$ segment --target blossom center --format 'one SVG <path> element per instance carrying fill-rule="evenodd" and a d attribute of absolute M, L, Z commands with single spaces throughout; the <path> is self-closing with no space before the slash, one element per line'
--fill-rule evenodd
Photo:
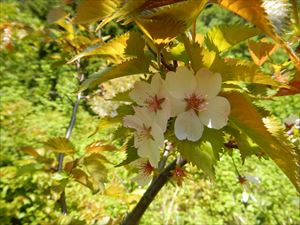
<path fill-rule="evenodd" d="M 198 95 L 194 93 L 185 98 L 184 99 L 186 103 L 186 110 L 188 110 L 192 109 L 199 112 L 205 110 L 206 108 L 207 103 L 205 98 L 201 95 Z"/>
<path fill-rule="evenodd" d="M 154 167 L 151 165 L 149 161 L 145 162 L 143 162 L 139 164 L 138 168 L 141 174 L 146 177 L 150 176 L 153 171 L 154 171 Z"/>
<path fill-rule="evenodd" d="M 152 128 L 151 127 L 147 127 L 144 123 L 143 126 L 141 130 L 139 130 L 139 132 L 137 134 L 138 140 L 141 141 L 147 139 L 153 139 L 152 134 L 151 136 L 151 132 Z"/>
<path fill-rule="evenodd" d="M 149 109 L 155 112 L 156 113 L 157 111 L 162 109 L 162 104 L 165 100 L 165 98 L 160 98 L 156 95 L 154 96 L 150 96 L 145 102 L 145 103 Z"/>

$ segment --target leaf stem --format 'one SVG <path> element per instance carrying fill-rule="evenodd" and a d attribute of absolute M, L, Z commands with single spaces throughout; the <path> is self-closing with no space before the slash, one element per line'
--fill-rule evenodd
<path fill-rule="evenodd" d="M 160 190 L 165 185 L 172 175 L 172 171 L 175 169 L 176 165 L 179 165 L 180 167 L 184 166 L 187 162 L 186 160 L 181 158 L 182 159 L 177 159 L 175 160 L 166 167 L 155 179 L 148 188 L 145 193 L 140 200 L 133 210 L 127 215 L 121 224 L 122 225 L 137 225 L 142 216 Z"/>

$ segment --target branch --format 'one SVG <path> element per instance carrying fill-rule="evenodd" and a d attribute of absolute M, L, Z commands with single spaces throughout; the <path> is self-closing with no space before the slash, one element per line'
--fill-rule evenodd
<path fill-rule="evenodd" d="M 80 91 L 77 95 L 77 98 L 75 103 L 73 107 L 71 118 L 68 128 L 66 132 L 66 138 L 69 139 L 70 139 L 76 120 L 76 116 L 81 98 L 81 93 Z M 68 213 L 67 208 L 65 194 L 65 190 L 63 190 L 60 196 L 59 202 L 60 202 L 62 214 L 66 215 Z M 62 170 L 63 168 L 64 153 L 59 153 L 58 156 L 58 165 L 57 170 L 58 172 Z M 81 74 L 80 69 L 80 62 L 81 61 L 77 60 L 76 65 L 77 73 L 79 82 L 81 82 L 85 79 L 84 78 L 83 74 Z"/>
<path fill-rule="evenodd" d="M 139 221 L 146 210 L 154 199 L 155 197 L 164 185 L 165 185 L 172 175 L 172 172 L 178 164 L 181 167 L 187 163 L 187 161 L 183 159 L 178 160 L 176 159 L 165 168 L 151 184 L 148 188 L 147 190 L 138 203 L 132 211 L 133 212 L 129 213 L 121 224 L 122 225 L 134 225 L 138 224 Z"/>

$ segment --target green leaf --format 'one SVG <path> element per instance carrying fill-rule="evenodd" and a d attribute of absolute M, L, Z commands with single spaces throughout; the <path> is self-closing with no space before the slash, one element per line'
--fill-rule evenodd
<path fill-rule="evenodd" d="M 184 35 L 180 36 L 183 40 L 184 45 L 189 59 L 191 62 L 192 69 L 196 72 L 201 68 L 204 66 L 202 62 L 203 62 L 203 54 L 204 48 L 200 46 L 200 44 L 196 42 L 192 42 L 189 38 Z M 211 53 L 213 54 L 213 57 L 215 57 L 215 53 Z M 209 53 L 207 50 L 207 54 Z M 206 55 L 207 57 L 209 56 L 207 55 Z"/>
<path fill-rule="evenodd" d="M 215 51 L 220 52 L 227 50 L 237 44 L 261 33 L 262 32 L 258 29 L 240 25 L 232 26 L 227 26 L 223 26 L 215 27 L 210 30 L 209 31 L 205 37 L 205 43 L 208 49 L 211 50 Z"/>
<path fill-rule="evenodd" d="M 283 143 L 271 134 L 275 133 L 279 130 L 274 126 L 266 128 L 265 124 L 263 123 L 263 119 L 249 99 L 245 95 L 235 92 L 230 93 L 226 93 L 224 96 L 230 101 L 231 107 L 230 121 L 244 133 L 248 136 L 270 157 L 286 175 L 294 185 L 300 193 L 300 176 L 299 172 L 300 168 L 300 156 L 299 152 Z"/>
<path fill-rule="evenodd" d="M 123 60 L 127 57 L 138 56 L 143 56 L 144 54 L 145 41 L 142 37 L 142 35 L 136 32 L 131 31 L 114 38 L 106 43 L 105 42 L 98 46 L 91 47 L 87 49 L 83 52 L 77 55 L 67 63 L 71 63 L 83 57 L 92 56 L 96 55 L 108 60 L 114 63 L 118 63 Z"/>
<path fill-rule="evenodd" d="M 138 159 L 139 158 L 140 158 L 137 153 L 137 149 L 134 146 L 134 139 L 132 138 L 127 142 L 126 142 L 122 148 L 125 149 L 126 153 L 126 159 L 119 164 L 115 166 L 118 167 L 123 166 L 128 164 Z"/>
<path fill-rule="evenodd" d="M 55 137 L 57 138 L 52 138 L 48 140 L 48 141 L 44 143 L 45 147 L 46 148 L 54 152 L 68 154 L 72 154 L 75 152 L 75 148 L 73 144 L 72 144 L 70 140 L 64 137 Z"/>
<path fill-rule="evenodd" d="M 213 166 L 216 160 L 215 161 L 214 151 L 213 151 L 211 143 L 206 141 L 195 142 L 185 141 L 181 141 L 177 142 L 178 149 L 182 156 L 189 162 L 201 169 L 212 178 L 214 175 L 214 170 Z"/>
<path fill-rule="evenodd" d="M 223 149 L 225 140 L 224 139 L 223 130 L 210 129 L 210 128 L 205 127 L 204 131 L 201 138 L 201 141 L 210 143 L 214 154 L 215 159 L 219 159 L 219 155 L 222 150 Z"/>
<path fill-rule="evenodd" d="M 113 79 L 125 76 L 139 74 L 144 74 L 149 72 L 149 70 L 150 60 L 146 58 L 136 58 L 124 62 L 120 64 L 95 73 L 91 75 L 91 77 L 84 81 L 82 85 L 81 86 L 80 90 L 85 90 L 85 89 L 93 87 L 100 84 L 100 83 Z"/>
<path fill-rule="evenodd" d="M 75 181 L 78 182 L 83 185 L 87 187 L 94 193 L 97 193 L 95 192 L 99 191 L 99 185 L 91 179 L 92 178 L 83 171 L 84 170 L 78 169 L 73 169 L 71 172 L 72 175 Z"/>
<path fill-rule="evenodd" d="M 262 152 L 261 148 L 255 143 L 254 143 L 252 139 L 250 138 L 244 133 L 232 127 L 228 126 L 227 125 L 226 132 L 229 134 L 233 136 L 237 146 L 240 152 L 241 157 L 243 164 L 245 161 L 246 157 L 248 157 L 252 155 L 256 155 Z"/>
<path fill-rule="evenodd" d="M 163 52 L 163 56 L 165 57 L 167 61 L 172 60 L 182 61 L 186 63 L 187 64 L 189 60 L 189 59 L 185 50 L 185 47 L 183 43 L 181 41 L 174 46 L 172 46 L 167 49 L 166 48 L 166 52 Z"/>
<path fill-rule="evenodd" d="M 16 176 L 17 177 L 21 176 L 25 174 L 32 174 L 37 171 L 41 170 L 43 167 L 43 165 L 35 163 L 30 163 L 32 164 L 29 164 L 19 167 L 17 171 Z"/>
<path fill-rule="evenodd" d="M 131 89 L 129 90 L 128 90 L 124 92 L 120 92 L 115 95 L 112 99 L 108 99 L 111 101 L 119 101 L 128 102 L 132 102 L 132 100 L 129 95 L 129 93 L 133 90 Z"/>
<path fill-rule="evenodd" d="M 105 165 L 106 162 L 107 164 L 107 159 L 102 155 L 98 153 L 92 153 L 92 154 L 84 158 L 84 164 L 87 170 L 91 176 L 93 180 L 95 180 L 100 187 L 103 187 L 103 183 L 107 180 L 107 169 Z"/>
<path fill-rule="evenodd" d="M 113 14 L 116 10 L 124 1 L 122 0 L 104 0 L 106 1 L 100 0 L 81 0 L 80 4 L 77 9 L 77 14 L 74 23 L 89 23 L 101 20 Z"/>

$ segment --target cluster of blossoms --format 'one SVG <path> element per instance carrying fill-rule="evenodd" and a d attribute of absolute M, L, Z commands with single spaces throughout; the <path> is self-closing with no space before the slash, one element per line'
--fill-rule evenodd
<path fill-rule="evenodd" d="M 220 129 L 226 125 L 230 111 L 230 105 L 227 99 L 221 96 L 217 96 L 221 89 L 222 80 L 220 74 L 214 73 L 204 68 L 201 69 L 195 74 L 186 67 L 179 67 L 176 72 L 168 72 L 165 79 L 161 78 L 160 74 L 155 74 L 152 78 L 150 83 L 142 81 L 136 82 L 133 89 L 130 93 L 130 97 L 138 104 L 134 108 L 135 115 L 129 115 L 124 117 L 124 126 L 135 129 L 134 138 L 134 145 L 138 150 L 138 155 L 142 158 L 148 159 L 152 167 L 157 168 L 160 160 L 160 150 L 164 145 L 164 134 L 167 128 L 168 121 L 171 117 L 175 118 L 174 132 L 177 139 L 181 140 L 198 141 L 201 137 L 204 129 L 204 125 L 210 128 Z"/>

